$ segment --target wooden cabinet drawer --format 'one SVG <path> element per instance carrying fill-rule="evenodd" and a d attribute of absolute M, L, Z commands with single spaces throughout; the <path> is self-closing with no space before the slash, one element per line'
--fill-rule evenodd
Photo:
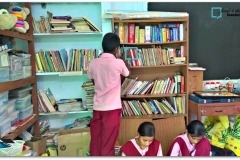
<path fill-rule="evenodd" d="M 206 106 L 202 107 L 201 111 L 201 115 L 204 116 L 209 116 L 224 115 L 232 115 L 236 114 L 236 110 L 239 110 L 240 112 L 240 106 L 238 107 L 234 105 L 230 105 L 228 106 L 220 107 Z"/>

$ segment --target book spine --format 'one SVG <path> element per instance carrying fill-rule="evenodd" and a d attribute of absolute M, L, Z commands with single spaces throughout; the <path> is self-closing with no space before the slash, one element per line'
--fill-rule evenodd
<path fill-rule="evenodd" d="M 135 26 L 135 43 L 139 43 L 139 26 Z"/>
<path fill-rule="evenodd" d="M 128 43 L 135 43 L 135 24 L 133 23 L 129 23 L 128 26 Z"/>
<path fill-rule="evenodd" d="M 146 43 L 150 43 L 151 41 L 151 26 L 145 26 L 145 41 Z"/>
<path fill-rule="evenodd" d="M 123 22 L 121 22 L 119 23 L 119 27 L 118 34 L 120 39 L 120 43 L 124 43 L 124 26 Z"/>

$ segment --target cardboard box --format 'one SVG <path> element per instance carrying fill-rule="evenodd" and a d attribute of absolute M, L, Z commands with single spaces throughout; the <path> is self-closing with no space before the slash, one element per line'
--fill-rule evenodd
<path fill-rule="evenodd" d="M 32 137 L 30 141 L 25 142 L 25 145 L 30 146 L 33 151 L 37 152 L 38 157 L 39 156 L 43 154 L 44 152 L 45 154 L 46 148 L 46 138 L 40 137 Z"/>
<path fill-rule="evenodd" d="M 90 138 L 90 128 L 82 128 L 80 129 L 61 130 L 58 133 L 58 156 L 86 156 L 86 153 L 89 152 Z"/>

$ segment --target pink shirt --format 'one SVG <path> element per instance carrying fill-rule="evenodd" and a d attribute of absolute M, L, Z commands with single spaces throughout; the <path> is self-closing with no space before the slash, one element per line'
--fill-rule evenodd
<path fill-rule="evenodd" d="M 145 156 L 146 152 L 147 152 L 149 147 L 144 148 L 146 149 L 141 149 L 139 145 L 137 143 L 135 138 L 138 138 L 136 137 L 130 140 L 138 151 L 142 156 Z M 162 148 L 160 143 L 158 151 L 157 156 L 163 156 L 162 153 Z M 126 156 L 122 151 L 121 157 L 122 156 Z"/>
<path fill-rule="evenodd" d="M 185 142 L 187 147 L 190 153 L 191 152 L 192 152 L 191 156 L 194 156 L 195 155 L 195 151 L 192 150 L 195 150 L 195 145 L 190 143 L 190 142 L 187 136 L 187 133 L 184 134 L 177 137 L 181 137 L 184 141 Z M 170 157 L 171 156 L 182 156 L 182 155 L 179 144 L 177 143 L 174 144 Z"/>
<path fill-rule="evenodd" d="M 90 62 L 88 72 L 87 74 L 89 78 L 94 80 L 95 85 L 94 86 L 95 92 L 93 109 L 95 110 L 102 111 L 106 111 L 118 109 L 122 108 L 121 101 L 120 92 L 121 94 L 121 74 L 125 77 L 129 75 L 129 71 L 126 66 L 123 60 L 122 59 L 118 59 L 113 55 L 109 53 L 103 53 L 100 57 L 95 59 Z"/>

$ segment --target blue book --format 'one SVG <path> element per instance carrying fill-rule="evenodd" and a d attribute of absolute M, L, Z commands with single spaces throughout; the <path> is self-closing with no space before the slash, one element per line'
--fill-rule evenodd
<path fill-rule="evenodd" d="M 61 49 L 60 52 L 60 56 L 63 64 L 64 70 L 65 71 L 67 71 L 68 58 L 67 51 L 65 49 Z"/>

